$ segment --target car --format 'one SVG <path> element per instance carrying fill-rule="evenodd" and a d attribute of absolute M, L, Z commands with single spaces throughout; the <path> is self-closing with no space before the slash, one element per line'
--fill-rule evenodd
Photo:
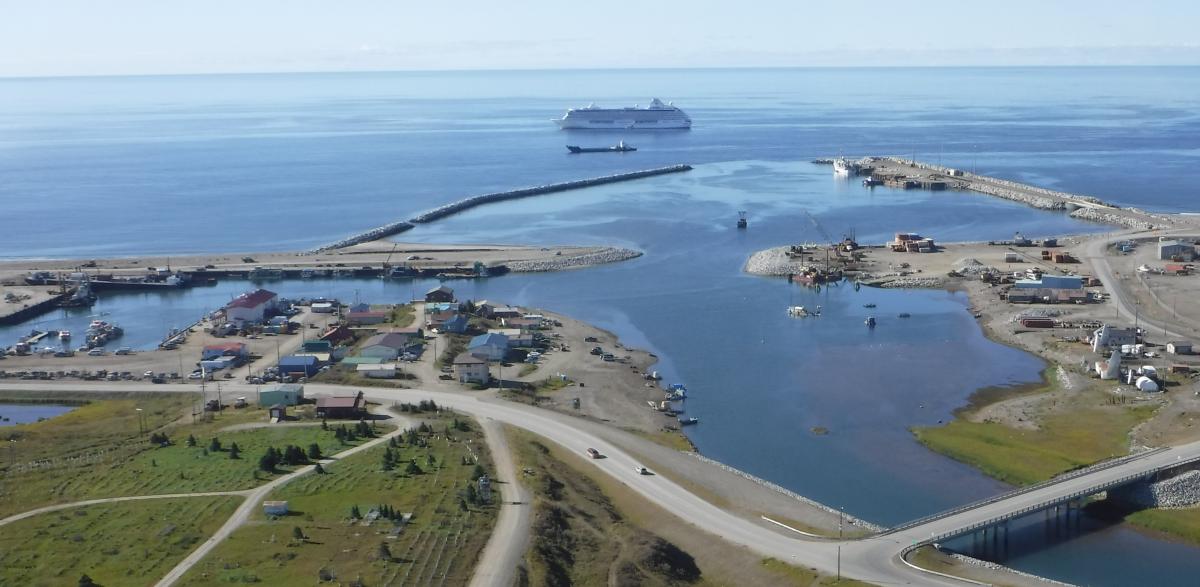
<path fill-rule="evenodd" d="M 151 380 L 152 383 L 157 384 L 163 384 L 167 381 L 162 377 L 153 377 Z"/>
<path fill-rule="evenodd" d="M 589 336 L 585 338 L 585 342 L 593 343 L 598 341 L 599 340 L 595 337 Z"/>
<path fill-rule="evenodd" d="M 444 380 L 452 380 L 454 379 L 453 375 L 446 373 L 444 373 L 439 375 L 439 379 Z"/>
<path fill-rule="evenodd" d="M 590 447 L 586 449 L 586 452 L 590 458 L 594 459 L 598 459 L 602 457 L 601 453 L 595 449 Z"/>
<path fill-rule="evenodd" d="M 74 356 L 75 352 L 70 350 L 61 350 L 53 353 L 55 357 L 67 357 Z"/>
<path fill-rule="evenodd" d="M 635 466 L 635 471 L 640 475 L 650 475 L 651 473 L 646 467 L 642 466 Z"/>
<path fill-rule="evenodd" d="M 200 379 L 204 376 L 202 372 L 198 370 L 194 371 L 188 375 L 188 379 L 196 380 Z"/>
<path fill-rule="evenodd" d="M 598 346 L 591 348 L 590 353 L 591 355 L 600 356 L 604 354 L 603 349 Z"/>
<path fill-rule="evenodd" d="M 604 354 L 602 357 L 604 361 L 609 362 L 613 362 L 616 360 L 615 356 L 609 353 L 610 354 Z"/>
<path fill-rule="evenodd" d="M 147 371 L 143 373 L 143 377 L 147 378 L 151 378 L 155 375 L 153 371 Z"/>
<path fill-rule="evenodd" d="M 407 258 L 408 261 L 416 260 L 420 259 L 420 257 L 416 255 L 409 255 Z"/>
<path fill-rule="evenodd" d="M 133 350 L 129 347 L 121 347 L 116 350 L 114 354 L 119 355 L 133 355 Z"/>
<path fill-rule="evenodd" d="M 88 356 L 103 356 L 106 354 L 103 348 L 91 348 L 87 353 Z"/>

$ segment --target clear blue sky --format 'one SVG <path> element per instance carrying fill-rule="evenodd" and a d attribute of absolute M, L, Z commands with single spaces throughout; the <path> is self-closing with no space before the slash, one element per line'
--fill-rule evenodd
<path fill-rule="evenodd" d="M 89 0 L 9 0 L 0 16 L 0 76 L 337 70 L 882 65 L 1193 64 L 1200 64 L 1200 46 L 1195 28 L 1200 22 L 1200 2 L 1179 0 L 998 0 L 989 2 L 939 0 L 896 2 L 860 0 L 811 1 L 797 0 L 581 0 Z"/>

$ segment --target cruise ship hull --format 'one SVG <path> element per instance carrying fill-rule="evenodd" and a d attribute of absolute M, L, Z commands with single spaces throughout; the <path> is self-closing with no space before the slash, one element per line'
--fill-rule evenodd
<path fill-rule="evenodd" d="M 648 107 L 616 108 L 601 108 L 593 104 L 583 108 L 571 108 L 560 118 L 552 120 L 562 129 L 591 130 L 654 130 L 689 129 L 692 124 L 691 118 L 682 110 L 670 104 L 665 104 L 655 97 Z"/>
<path fill-rule="evenodd" d="M 651 121 L 642 121 L 631 119 L 590 120 L 560 118 L 553 121 L 562 129 L 622 130 L 632 129 L 641 130 L 659 130 L 688 129 L 692 126 L 690 120 L 677 121 L 673 120 Z"/>

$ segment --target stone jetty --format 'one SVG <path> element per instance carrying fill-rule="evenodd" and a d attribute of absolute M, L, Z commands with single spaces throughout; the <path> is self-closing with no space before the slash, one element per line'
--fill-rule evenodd
<path fill-rule="evenodd" d="M 554 193 L 687 171 L 692 169 L 691 165 L 681 164 L 670 166 L 550 184 L 473 196 L 456 201 L 422 213 L 406 221 L 393 222 L 312 250 L 310 253 L 317 253 L 346 247 L 395 235 L 411 229 L 416 225 L 435 221 L 486 204 Z"/>
<path fill-rule="evenodd" d="M 598 251 L 577 255 L 557 256 L 551 259 L 539 260 L 516 261 L 508 263 L 507 267 L 510 272 L 540 272 L 557 271 L 623 261 L 641 256 L 642 252 L 623 248 L 607 247 Z"/>

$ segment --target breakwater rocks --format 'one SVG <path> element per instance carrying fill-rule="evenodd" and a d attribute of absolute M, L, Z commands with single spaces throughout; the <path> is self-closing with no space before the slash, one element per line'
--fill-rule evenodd
<path fill-rule="evenodd" d="M 416 225 L 435 221 L 481 205 L 510 200 L 602 185 L 691 170 L 692 166 L 685 164 L 670 166 L 557 183 L 479 195 L 465 198 L 420 214 L 406 221 L 393 222 L 309 251 L 310 254 L 342 248 L 395 235 L 411 229 Z"/>
<path fill-rule="evenodd" d="M 1110 491 L 1111 498 L 1140 507 L 1151 508 L 1183 508 L 1190 507 L 1200 504 L 1200 471 L 1193 470 L 1161 481 L 1150 483 L 1140 483 Z"/>
<path fill-rule="evenodd" d="M 691 170 L 691 165 L 683 164 L 585 179 L 549 184 L 527 188 L 479 195 L 466 198 L 434 209 L 412 218 L 410 222 L 418 224 L 434 221 L 480 205 L 497 202 L 620 182 Z"/>
<path fill-rule="evenodd" d="M 540 260 L 517 261 L 508 263 L 507 266 L 510 272 L 544 272 L 586 267 L 596 265 L 623 261 L 641 256 L 643 252 L 629 249 L 607 247 L 597 251 L 577 255 L 557 256 L 551 259 Z"/>
<path fill-rule="evenodd" d="M 1156 228 L 1156 224 L 1142 217 L 1110 212 L 1094 208 L 1078 208 L 1070 213 L 1070 217 L 1099 223 L 1112 224 L 1123 226 L 1134 229 L 1143 230 L 1152 230 Z"/>
<path fill-rule="evenodd" d="M 945 280 L 938 277 L 898 277 L 894 279 L 889 279 L 867 284 L 881 288 L 925 288 L 930 289 L 941 288 L 945 286 Z"/>
<path fill-rule="evenodd" d="M 975 558 L 959 553 L 944 551 L 948 553 L 952 558 L 969 565 L 987 569 L 994 571 L 1005 572 L 1030 579 L 1033 579 L 1040 583 L 1044 583 L 1050 585 L 1057 585 L 1067 587 L 1076 587 L 1074 584 L 1062 582 L 1021 571 L 996 563 Z"/>
<path fill-rule="evenodd" d="M 751 481 L 757 484 L 782 494 L 813 507 L 820 509 L 828 513 L 841 516 L 851 524 L 877 532 L 884 531 L 884 527 L 860 519 L 805 497 L 780 486 L 695 452 L 689 452 L 688 454 L 703 462 L 717 467 Z"/>

